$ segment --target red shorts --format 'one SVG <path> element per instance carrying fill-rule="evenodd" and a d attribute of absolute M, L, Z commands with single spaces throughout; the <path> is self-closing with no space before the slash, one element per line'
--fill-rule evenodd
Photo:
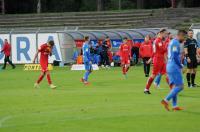
<path fill-rule="evenodd" d="M 130 64 L 130 59 L 122 59 L 121 62 L 122 65 L 129 64 Z"/>
<path fill-rule="evenodd" d="M 166 64 L 164 63 L 154 63 L 153 65 L 152 74 L 156 75 L 161 74 L 162 75 L 166 74 Z"/>
<path fill-rule="evenodd" d="M 41 67 L 41 71 L 44 72 L 48 71 L 48 63 L 40 63 Z"/>

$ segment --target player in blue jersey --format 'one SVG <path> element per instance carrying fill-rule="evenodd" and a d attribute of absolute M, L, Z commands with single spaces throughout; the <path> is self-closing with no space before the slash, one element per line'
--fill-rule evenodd
<path fill-rule="evenodd" d="M 181 62 L 181 51 L 180 44 L 185 40 L 186 32 L 183 30 L 179 30 L 176 38 L 171 41 L 168 48 L 168 57 L 167 68 L 167 72 L 169 79 L 169 83 L 172 87 L 172 89 L 168 95 L 167 94 L 166 98 L 161 101 L 161 103 L 165 108 L 165 109 L 169 111 L 170 110 L 169 105 L 169 101 L 172 100 L 172 104 L 173 108 L 172 110 L 176 111 L 178 110 L 182 110 L 182 108 L 178 107 L 177 104 L 177 97 L 178 93 L 182 91 L 183 90 L 184 82 L 183 84 L 182 70 L 183 66 Z"/>
<path fill-rule="evenodd" d="M 89 84 L 88 79 L 89 76 L 92 71 L 92 64 L 90 50 L 90 46 L 89 41 L 90 41 L 88 36 L 86 36 L 85 39 L 85 41 L 82 47 L 83 56 L 83 60 L 86 72 L 85 73 L 83 77 L 82 79 L 81 77 L 81 81 L 86 85 L 87 85 Z"/>

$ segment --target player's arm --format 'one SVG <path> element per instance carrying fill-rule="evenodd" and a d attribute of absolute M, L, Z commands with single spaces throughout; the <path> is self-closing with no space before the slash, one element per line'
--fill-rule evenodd
<path fill-rule="evenodd" d="M 33 60 L 33 64 L 35 64 L 36 58 L 38 57 L 39 51 L 40 50 L 38 50 L 35 55 Z"/>
<path fill-rule="evenodd" d="M 192 62 L 191 61 L 188 55 L 188 41 L 186 39 L 186 42 L 184 44 L 184 50 L 186 58 L 188 63 Z"/>
<path fill-rule="evenodd" d="M 180 60 L 180 55 L 178 45 L 174 45 L 172 48 L 172 53 L 171 54 L 173 55 L 171 55 L 173 58 L 176 64 L 181 68 L 183 68 L 183 67 Z"/>

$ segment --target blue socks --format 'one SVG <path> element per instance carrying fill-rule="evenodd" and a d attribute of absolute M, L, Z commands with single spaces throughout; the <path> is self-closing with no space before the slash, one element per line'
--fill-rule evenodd
<path fill-rule="evenodd" d="M 165 99 L 166 101 L 170 101 L 172 98 L 172 103 L 174 107 L 177 106 L 177 95 L 180 91 L 184 90 L 183 89 L 179 87 L 176 87 L 172 89 L 170 93 L 169 93 Z"/>
<path fill-rule="evenodd" d="M 90 74 L 90 72 L 88 71 L 86 71 L 83 78 L 84 78 L 85 81 L 88 81 L 88 77 Z"/>
<path fill-rule="evenodd" d="M 161 74 L 158 74 L 156 77 L 154 82 L 158 85 L 160 85 L 160 83 L 162 76 Z"/>

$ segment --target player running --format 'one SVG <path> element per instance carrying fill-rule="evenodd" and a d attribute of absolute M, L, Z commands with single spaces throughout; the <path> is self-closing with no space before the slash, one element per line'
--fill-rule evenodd
<path fill-rule="evenodd" d="M 86 36 L 85 39 L 85 41 L 82 47 L 83 55 L 83 60 L 85 67 L 86 72 L 85 73 L 83 77 L 82 79 L 81 77 L 81 81 L 86 85 L 88 85 L 89 84 L 88 79 L 88 78 L 92 71 L 92 62 L 90 56 L 90 47 L 89 43 L 90 41 L 88 36 Z"/>
<path fill-rule="evenodd" d="M 182 108 L 178 107 L 177 104 L 177 97 L 178 93 L 182 91 L 183 90 L 184 82 L 183 84 L 182 71 L 183 65 L 181 62 L 181 50 L 180 43 L 184 41 L 186 33 L 184 30 L 179 30 L 176 38 L 171 41 L 169 45 L 168 52 L 167 72 L 169 79 L 169 84 L 172 85 L 172 89 L 165 99 L 162 100 L 161 103 L 165 108 L 165 109 L 169 111 L 170 110 L 168 101 L 169 102 L 172 98 L 173 111 L 182 110 Z"/>
<path fill-rule="evenodd" d="M 127 73 L 130 67 L 131 53 L 131 48 L 129 44 L 128 43 L 128 39 L 126 36 L 123 40 L 123 42 L 120 46 L 119 49 L 120 53 L 120 57 L 121 61 L 122 72 L 125 77 L 126 79 L 127 77 Z"/>
<path fill-rule="evenodd" d="M 43 79 L 46 75 L 48 82 L 48 83 L 50 87 L 50 88 L 55 89 L 56 87 L 57 86 L 53 85 L 51 80 L 50 73 L 48 69 L 48 60 L 49 56 L 53 55 L 52 54 L 52 50 L 54 46 L 54 41 L 50 40 L 50 41 L 44 44 L 42 44 L 35 55 L 33 62 L 34 64 L 35 62 L 35 61 L 39 53 L 40 53 L 40 60 L 41 70 L 41 74 L 38 79 L 36 83 L 34 85 L 35 88 L 39 88 L 39 84 Z"/>
<path fill-rule="evenodd" d="M 167 34 L 167 30 L 165 29 L 161 29 L 158 36 L 155 40 L 153 47 L 153 66 L 152 73 L 147 82 L 146 87 L 144 91 L 145 94 L 151 94 L 149 90 L 152 83 L 155 77 L 160 73 L 162 75 L 166 74 L 166 50 L 165 45 L 163 39 L 166 38 Z M 148 60 L 147 64 L 151 62 L 152 58 Z M 166 80 L 168 83 L 168 79 L 166 76 Z"/>
<path fill-rule="evenodd" d="M 193 40 L 193 30 L 189 30 L 188 33 L 188 38 L 187 38 L 184 46 L 185 50 L 185 54 L 187 59 L 187 72 L 186 76 L 188 84 L 188 87 L 191 88 L 196 86 L 195 82 L 196 72 L 197 64 L 198 48 L 197 49 L 198 45 L 197 42 L 194 38 Z"/>

